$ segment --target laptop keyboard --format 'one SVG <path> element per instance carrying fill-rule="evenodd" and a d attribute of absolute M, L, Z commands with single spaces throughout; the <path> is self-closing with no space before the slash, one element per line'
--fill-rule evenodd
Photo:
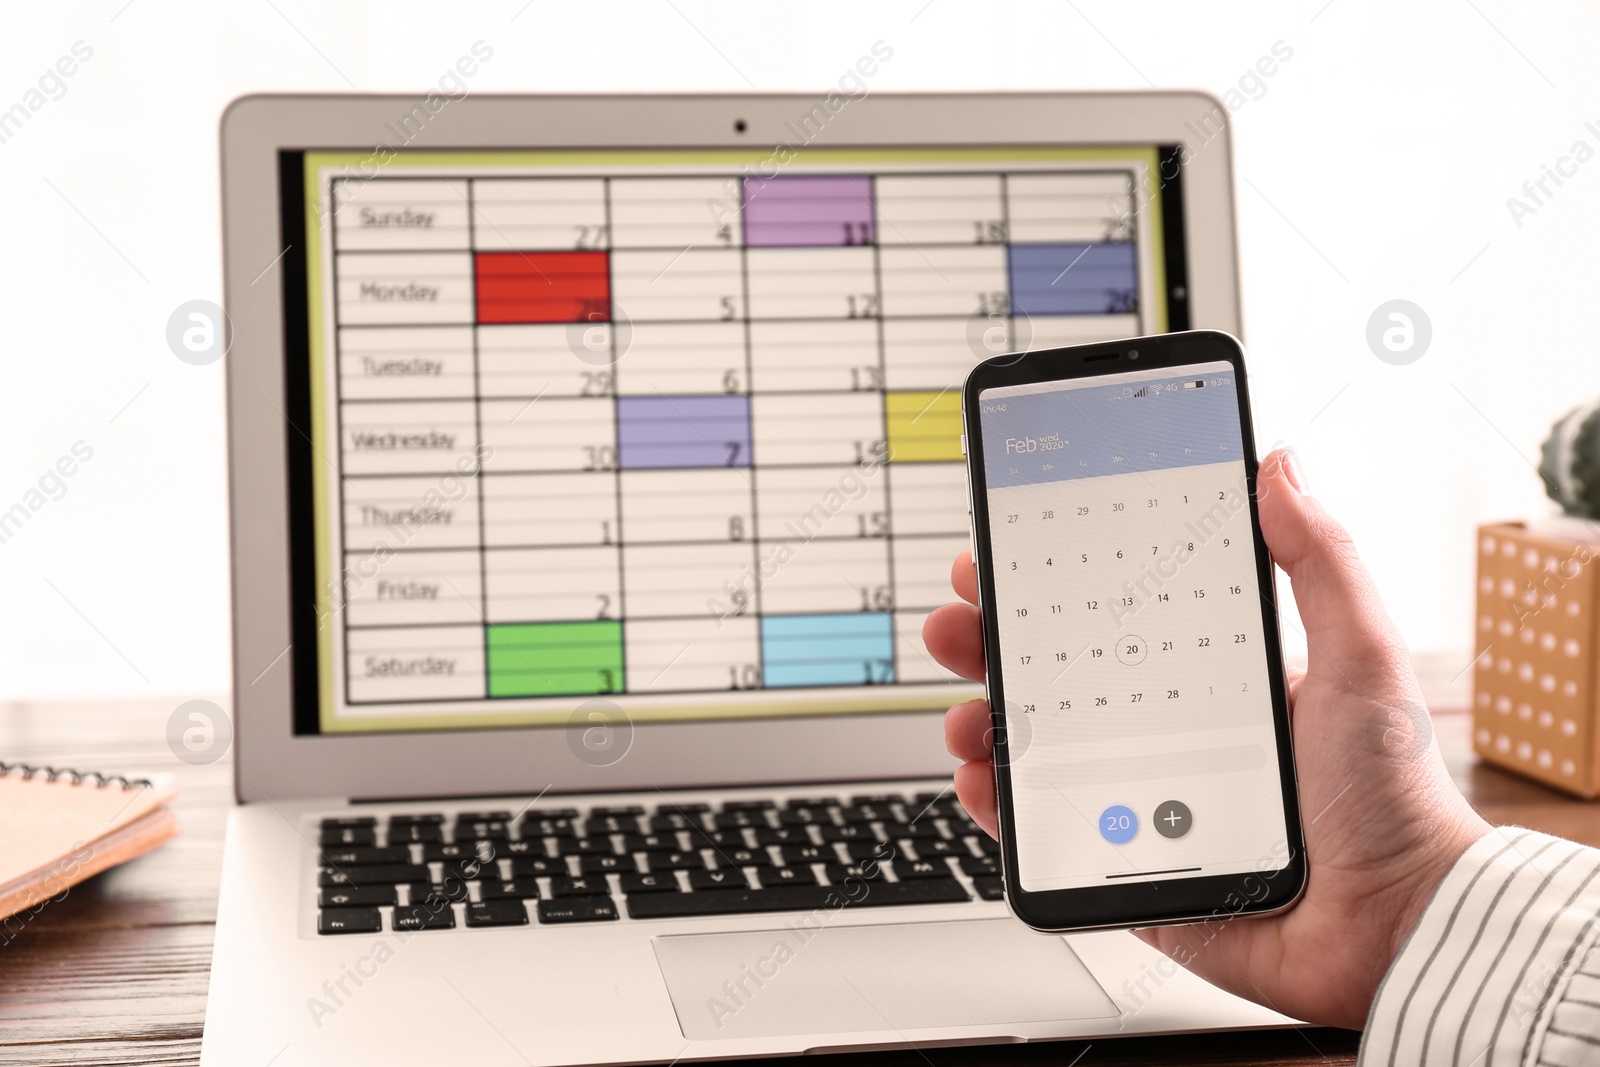
<path fill-rule="evenodd" d="M 319 825 L 318 932 L 325 935 L 402 931 L 615 921 L 625 913 L 631 920 L 971 901 L 1003 899 L 997 846 L 947 794 L 923 793 L 729 801 L 714 808 L 702 803 L 665 803 L 655 806 L 538 807 L 517 814 L 507 810 L 324 818 Z"/>

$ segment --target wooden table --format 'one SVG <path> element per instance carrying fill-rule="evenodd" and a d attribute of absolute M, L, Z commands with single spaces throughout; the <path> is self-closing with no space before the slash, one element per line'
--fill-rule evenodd
<path fill-rule="evenodd" d="M 197 1064 L 205 1008 L 225 818 L 233 799 L 230 760 L 201 768 L 178 763 L 165 746 L 165 723 L 176 702 L 121 702 L 110 706 L 16 704 L 0 707 L 0 758 L 108 771 L 168 771 L 177 777 L 182 835 L 155 853 L 74 887 L 65 901 L 50 905 L 0 948 L 0 1064 Z M 1358 1035 L 1341 1030 L 1309 1029 L 1285 1032 L 1118 1039 L 1075 1043 L 882 1054 L 874 1061 L 883 1065 L 1042 1063 L 1302 1064 L 1353 1063 Z M 1437 730 L 1454 778 L 1485 816 L 1600 845 L 1600 808 L 1564 798 L 1540 786 L 1473 762 L 1466 715 L 1460 711 L 1436 714 Z"/>

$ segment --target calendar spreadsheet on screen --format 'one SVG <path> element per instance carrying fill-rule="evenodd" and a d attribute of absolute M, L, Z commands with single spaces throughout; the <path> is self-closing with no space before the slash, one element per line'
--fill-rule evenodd
<path fill-rule="evenodd" d="M 316 585 L 316 713 L 310 729 L 321 732 L 561 724 L 601 699 L 639 721 L 923 710 L 948 702 L 964 684 L 931 660 L 920 639 L 927 613 L 950 598 L 950 564 L 968 544 L 967 498 L 960 446 L 960 386 L 973 364 L 996 353 L 1163 331 L 1187 325 L 1176 149 L 1156 146 L 808 150 L 780 167 L 762 152 L 726 150 L 404 151 L 379 161 L 364 151 L 283 152 L 285 230 L 304 234 L 303 386 L 310 427 L 310 566 L 295 575 Z"/>

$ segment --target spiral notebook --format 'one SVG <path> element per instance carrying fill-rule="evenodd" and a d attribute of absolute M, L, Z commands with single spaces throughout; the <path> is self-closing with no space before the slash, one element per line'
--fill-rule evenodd
<path fill-rule="evenodd" d="M 153 850 L 178 832 L 176 819 L 168 803 L 176 794 L 166 779 L 130 778 L 69 769 L 0 762 L 0 919 L 59 896 L 71 886 L 109 868 Z"/>

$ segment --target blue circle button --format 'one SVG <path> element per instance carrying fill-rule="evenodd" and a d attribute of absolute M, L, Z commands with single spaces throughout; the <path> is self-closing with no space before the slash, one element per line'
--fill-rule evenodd
<path fill-rule="evenodd" d="M 1138 828 L 1138 819 L 1134 812 L 1126 806 L 1117 805 L 1108 808 L 1099 816 L 1099 829 L 1103 838 L 1113 844 L 1125 844 L 1134 837 Z"/>

